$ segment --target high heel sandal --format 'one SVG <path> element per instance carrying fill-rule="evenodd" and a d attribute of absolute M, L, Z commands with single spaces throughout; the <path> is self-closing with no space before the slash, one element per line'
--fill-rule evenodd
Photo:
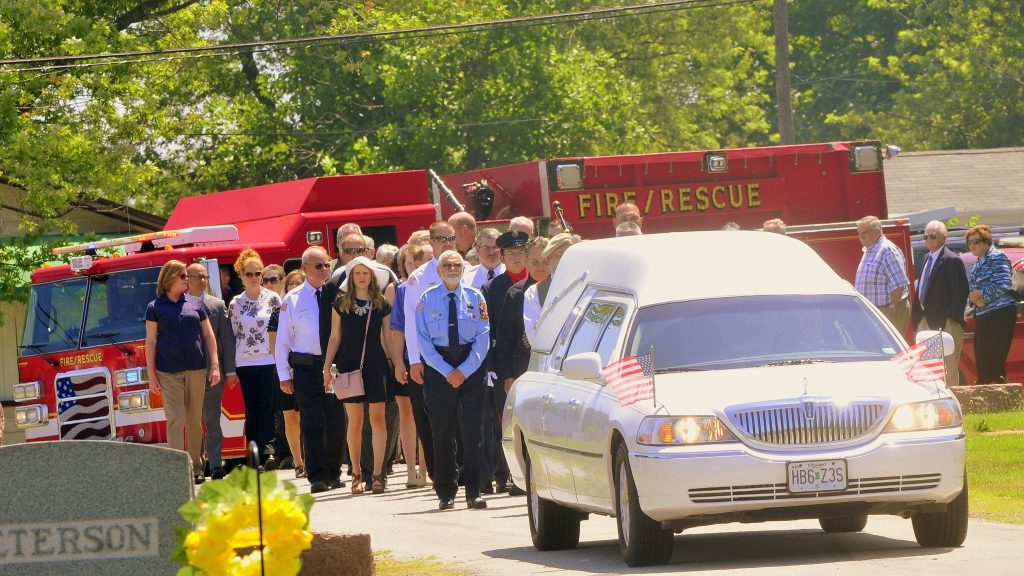
<path fill-rule="evenodd" d="M 380 474 L 372 476 L 372 494 L 379 494 L 384 492 L 386 487 L 386 476 L 383 472 Z"/>
<path fill-rule="evenodd" d="M 352 494 L 355 495 L 364 494 L 364 484 L 362 481 L 361 473 L 357 472 L 356 474 L 352 475 L 351 490 Z"/>

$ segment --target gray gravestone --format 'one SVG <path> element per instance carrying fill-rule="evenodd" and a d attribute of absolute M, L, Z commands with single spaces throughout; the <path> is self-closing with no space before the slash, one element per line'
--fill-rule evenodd
<path fill-rule="evenodd" d="M 86 575 L 174 575 L 180 566 L 169 559 L 176 545 L 174 527 L 185 524 L 176 510 L 192 497 L 193 489 L 190 461 L 186 453 L 166 448 L 119 442 L 80 441 L 33 443 L 0 447 L 0 574 L 21 576 L 65 574 Z"/>

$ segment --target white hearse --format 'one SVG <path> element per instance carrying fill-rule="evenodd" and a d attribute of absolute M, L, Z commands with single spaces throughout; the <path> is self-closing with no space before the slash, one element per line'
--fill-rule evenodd
<path fill-rule="evenodd" d="M 588 241 L 571 247 L 560 261 L 534 339 L 530 370 L 514 382 L 503 417 L 503 446 L 516 484 L 527 487 L 530 531 L 539 550 L 569 549 L 578 545 L 580 522 L 590 513 L 616 516 L 623 559 L 632 566 L 666 563 L 672 558 L 674 532 L 707 524 L 817 518 L 825 532 L 861 531 L 870 514 L 892 514 L 911 519 L 916 540 L 926 548 L 962 545 L 967 529 L 967 483 L 964 465 L 965 439 L 959 403 L 942 382 L 913 382 L 893 358 L 908 345 L 877 310 L 802 242 L 780 235 L 757 232 L 691 232 Z M 610 363 L 653 355 L 654 397 L 624 405 L 604 376 Z"/>

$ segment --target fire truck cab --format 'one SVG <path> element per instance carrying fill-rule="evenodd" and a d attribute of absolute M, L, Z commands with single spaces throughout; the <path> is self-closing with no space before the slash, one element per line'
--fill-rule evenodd
<path fill-rule="evenodd" d="M 146 307 L 155 297 L 156 281 L 161 265 L 174 258 L 189 264 L 202 261 L 209 271 L 211 292 L 222 297 L 218 264 L 233 264 L 242 248 L 256 248 L 266 264 L 282 264 L 314 245 L 324 246 L 332 256 L 337 256 L 335 232 L 343 223 L 354 222 L 379 241 L 396 242 L 440 217 L 438 206 L 430 201 L 429 175 L 425 170 L 382 174 L 315 178 L 180 199 L 163 232 L 79 244 L 54 250 L 59 255 L 72 255 L 71 263 L 34 270 L 25 328 L 19 351 L 19 383 L 14 386 L 16 424 L 25 431 L 27 441 L 101 439 L 157 444 L 166 442 L 166 424 L 161 393 L 149 390 L 144 348 Z M 225 458 L 243 457 L 246 451 L 243 433 L 244 407 L 239 388 L 224 390 L 222 413 Z"/>

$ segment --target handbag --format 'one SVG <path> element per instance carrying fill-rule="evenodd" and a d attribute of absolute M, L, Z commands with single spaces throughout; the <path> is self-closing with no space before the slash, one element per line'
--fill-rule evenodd
<path fill-rule="evenodd" d="M 373 308 L 371 304 L 370 310 L 367 316 L 363 347 L 361 355 L 359 368 L 355 370 L 347 372 L 333 374 L 331 382 L 336 397 L 340 400 L 360 396 L 365 394 L 364 384 L 361 371 L 364 363 L 368 331 L 372 316 Z"/>

